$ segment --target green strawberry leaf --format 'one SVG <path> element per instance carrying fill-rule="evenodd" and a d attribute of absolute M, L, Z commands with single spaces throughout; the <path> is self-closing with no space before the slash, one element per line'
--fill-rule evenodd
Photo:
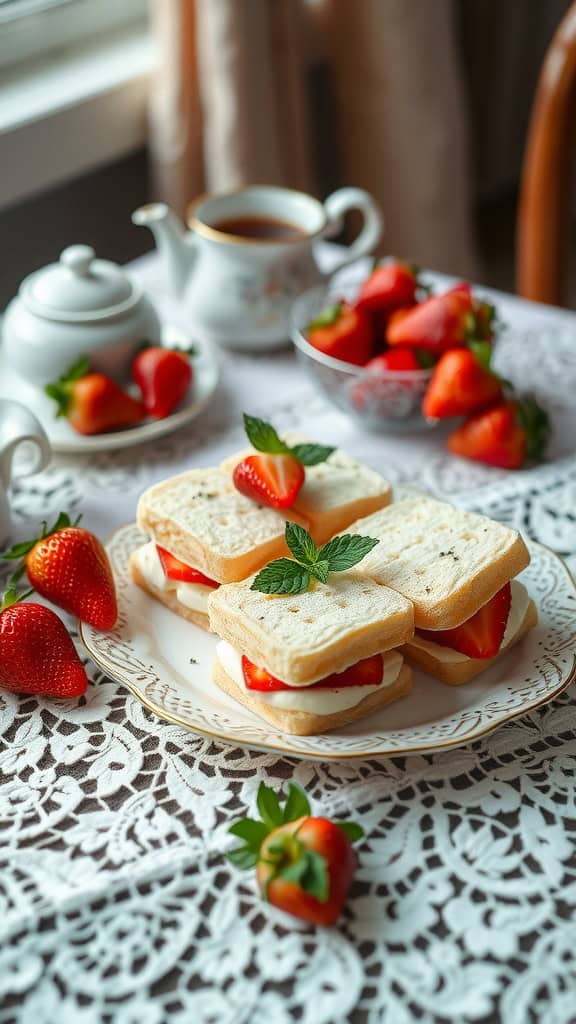
<path fill-rule="evenodd" d="M 21 598 L 17 591 L 13 588 L 9 587 L 4 594 L 0 601 L 0 613 L 8 608 L 13 606 L 19 602 Z"/>
<path fill-rule="evenodd" d="M 297 562 L 287 558 L 280 558 L 270 563 L 258 572 L 251 585 L 251 590 L 267 594 L 278 594 L 295 595 L 303 592 L 308 588 L 310 581 L 310 574 L 308 570 Z"/>
<path fill-rule="evenodd" d="M 355 842 L 363 838 L 365 834 L 361 826 L 356 823 L 347 821 L 334 821 L 334 824 L 338 826 L 346 835 L 351 842 Z"/>
<path fill-rule="evenodd" d="M 327 865 L 325 858 L 321 855 L 311 850 L 306 850 L 303 854 L 302 858 L 305 862 L 305 871 L 300 874 L 299 883 L 304 891 L 316 898 L 319 902 L 326 903 L 329 898 L 329 879 Z M 282 873 L 285 878 L 284 872 Z"/>
<path fill-rule="evenodd" d="M 336 448 L 312 443 L 303 443 L 294 446 L 290 449 L 290 453 L 304 466 L 309 467 L 317 465 L 327 460 L 331 454 L 335 451 Z"/>
<path fill-rule="evenodd" d="M 327 307 L 318 314 L 318 316 L 309 323 L 306 328 L 307 331 L 312 331 L 321 328 L 332 326 L 340 317 L 342 309 L 342 303 L 337 303 L 328 307 Z"/>
<path fill-rule="evenodd" d="M 290 454 L 290 447 L 284 443 L 278 435 L 272 425 L 263 420 L 244 413 L 243 418 L 245 430 L 248 438 L 253 447 L 259 451 L 271 454 Z"/>
<path fill-rule="evenodd" d="M 423 369 L 429 369 L 435 366 L 436 362 L 436 358 L 430 353 L 422 349 L 415 349 L 415 355 L 419 366 Z"/>
<path fill-rule="evenodd" d="M 287 521 L 285 528 L 285 537 L 286 543 L 291 553 L 297 561 L 307 567 L 318 561 L 318 549 L 311 536 L 303 527 L 293 522 Z"/>
<path fill-rule="evenodd" d="M 345 534 L 333 538 L 319 550 L 319 559 L 328 561 L 330 572 L 339 572 L 347 570 L 359 562 L 379 543 L 378 539 L 357 535 Z"/>
<path fill-rule="evenodd" d="M 271 830 L 279 826 L 283 823 L 283 813 L 280 807 L 279 801 L 277 796 L 273 789 L 261 782 L 259 786 L 257 797 L 257 806 L 260 814 L 265 825 Z"/>
<path fill-rule="evenodd" d="M 244 840 L 251 849 L 259 850 L 263 841 L 269 833 L 269 829 L 264 822 L 249 818 L 245 818 L 233 824 L 228 830 L 228 832 Z"/>
<path fill-rule="evenodd" d="M 296 820 L 301 817 L 309 816 L 311 812 L 310 804 L 305 793 L 300 787 L 290 782 L 288 796 L 283 811 L 283 822 L 285 823 Z"/>
<path fill-rule="evenodd" d="M 241 870 L 244 870 L 255 867 L 258 862 L 259 856 L 259 851 L 255 850 L 248 846 L 242 846 L 227 852 L 226 855 L 229 861 Z"/>
<path fill-rule="evenodd" d="M 532 396 L 525 396 L 517 401 L 516 406 L 518 423 L 526 433 L 527 443 L 526 458 L 530 461 L 538 461 L 543 457 L 551 435 L 551 426 L 548 414 L 537 402 Z"/>
<path fill-rule="evenodd" d="M 468 342 L 468 346 L 481 368 L 487 371 L 491 371 L 492 346 L 490 342 L 485 340 L 475 340 L 473 339 Z"/>

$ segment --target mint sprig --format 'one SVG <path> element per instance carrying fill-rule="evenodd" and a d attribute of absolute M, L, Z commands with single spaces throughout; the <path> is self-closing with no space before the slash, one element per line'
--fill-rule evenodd
<path fill-rule="evenodd" d="M 325 461 L 334 451 L 334 447 L 325 446 L 312 443 L 302 443 L 291 447 L 281 439 L 272 425 L 264 420 L 243 413 L 244 427 L 248 438 L 253 447 L 258 451 L 270 454 L 289 454 L 304 466 L 313 466 Z"/>
<path fill-rule="evenodd" d="M 330 572 L 344 572 L 358 563 L 379 543 L 378 539 L 357 535 L 345 534 L 333 538 L 320 548 L 316 546 L 310 534 L 302 527 L 295 523 L 287 522 L 285 530 L 285 541 L 294 559 L 283 558 L 272 561 L 257 574 L 251 586 L 251 590 L 267 594 L 298 594 L 307 590 L 313 577 L 326 584 Z"/>

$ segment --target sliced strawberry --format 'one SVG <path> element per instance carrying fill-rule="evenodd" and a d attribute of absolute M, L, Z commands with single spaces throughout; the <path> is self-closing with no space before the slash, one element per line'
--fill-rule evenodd
<path fill-rule="evenodd" d="M 333 673 L 323 678 L 305 689 L 327 689 L 360 686 L 376 686 L 381 683 L 383 676 L 383 657 L 381 653 L 362 660 L 340 673 Z M 248 689 L 263 692 L 270 692 L 284 690 L 294 690 L 294 687 L 288 685 L 270 674 L 267 670 L 256 665 L 243 655 L 242 660 L 242 668 L 245 684 Z"/>
<path fill-rule="evenodd" d="M 174 556 L 164 548 L 156 545 L 157 550 L 165 575 L 170 579 L 177 581 L 200 584 L 206 586 L 216 589 L 220 586 L 220 583 L 208 577 L 198 570 L 185 564 Z"/>
<path fill-rule="evenodd" d="M 279 509 L 284 509 L 292 506 L 304 482 L 305 472 L 302 464 L 290 454 L 277 454 L 260 453 L 248 456 L 236 465 L 233 474 L 234 485 L 238 491 L 251 499 Z"/>
<path fill-rule="evenodd" d="M 434 631 L 418 630 L 418 634 L 426 639 L 458 651 L 473 659 L 485 659 L 495 657 L 500 650 L 508 619 L 511 605 L 511 590 L 510 583 L 506 583 L 494 596 L 470 618 L 460 626 L 450 630 Z"/>

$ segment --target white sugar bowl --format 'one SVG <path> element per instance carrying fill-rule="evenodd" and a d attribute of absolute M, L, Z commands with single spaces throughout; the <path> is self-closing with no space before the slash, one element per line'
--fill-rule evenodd
<path fill-rule="evenodd" d="M 144 341 L 160 343 L 160 324 L 157 313 L 138 282 L 116 264 L 95 258 L 95 251 L 88 245 L 74 245 L 63 250 L 58 263 L 51 264 L 29 275 L 21 284 L 18 295 L 9 303 L 3 320 L 3 363 L 29 383 L 41 387 L 62 375 L 81 357 L 88 356 L 92 367 L 119 379 L 127 378 L 133 357 Z"/>

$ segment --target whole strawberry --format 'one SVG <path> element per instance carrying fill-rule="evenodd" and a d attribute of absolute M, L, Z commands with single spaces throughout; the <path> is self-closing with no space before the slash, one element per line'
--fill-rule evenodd
<path fill-rule="evenodd" d="M 109 630 L 115 625 L 117 618 L 117 603 L 113 575 L 107 555 L 102 544 L 94 534 L 70 522 L 69 517 L 63 513 L 51 529 L 47 531 L 45 523 L 41 538 L 18 544 L 2 557 L 21 562 L 12 579 L 17 579 L 25 571 L 31 585 L 39 594 L 98 629 Z"/>
<path fill-rule="evenodd" d="M 239 868 L 256 868 L 256 879 L 263 897 L 269 902 L 288 913 L 314 924 L 331 925 L 337 920 L 348 894 L 357 862 L 352 843 L 364 836 L 361 827 L 350 822 L 335 822 L 323 817 L 313 817 L 307 797 L 297 786 L 290 784 L 288 796 L 282 809 L 274 790 L 261 783 L 258 791 L 257 804 L 262 820 L 244 819 L 234 824 L 228 831 L 243 840 L 243 845 L 229 852 L 228 857 Z"/>
<path fill-rule="evenodd" d="M 107 375 L 100 372 L 89 372 L 89 360 L 81 359 L 69 369 L 63 377 L 45 387 L 45 393 L 57 403 L 56 417 L 65 417 L 73 429 L 84 435 L 93 435 L 135 426 L 145 419 L 146 413 L 143 403 L 132 397 Z"/>
<path fill-rule="evenodd" d="M 86 673 L 64 624 L 53 611 L 40 604 L 28 602 L 20 603 L 16 591 L 7 591 L 0 608 L 0 687 L 18 693 L 40 694 L 65 699 L 79 696 L 85 692 L 87 685 Z"/>
<path fill-rule="evenodd" d="M 170 350 L 157 346 L 150 346 L 143 349 L 135 358 L 132 367 L 132 377 L 142 393 L 142 399 L 147 413 L 158 420 L 167 417 L 186 396 L 193 378 L 193 374 L 188 354 L 182 351 Z"/>

